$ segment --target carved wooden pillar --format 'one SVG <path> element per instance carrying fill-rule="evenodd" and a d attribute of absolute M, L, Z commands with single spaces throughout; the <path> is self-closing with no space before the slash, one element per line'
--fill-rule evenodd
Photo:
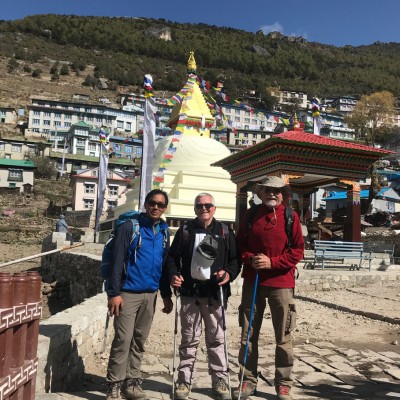
<path fill-rule="evenodd" d="M 239 224 L 243 217 L 248 207 L 247 206 L 247 182 L 242 182 L 237 184 L 236 199 L 236 209 L 235 228 L 236 232 L 238 230 Z"/>
<path fill-rule="evenodd" d="M 347 215 L 344 232 L 343 239 L 346 241 L 357 242 L 361 241 L 361 215 L 360 192 L 360 187 L 359 183 L 355 182 L 344 182 L 350 186 L 347 192 Z"/>

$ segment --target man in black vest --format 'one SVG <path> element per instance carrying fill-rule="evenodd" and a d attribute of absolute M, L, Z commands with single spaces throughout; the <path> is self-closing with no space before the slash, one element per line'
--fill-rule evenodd
<path fill-rule="evenodd" d="M 180 364 L 178 368 L 178 377 L 175 387 L 175 399 L 180 400 L 187 399 L 190 393 L 194 375 L 194 365 L 203 323 L 205 331 L 205 339 L 208 355 L 208 365 L 212 383 L 212 388 L 216 398 L 224 400 L 230 398 L 229 388 L 226 381 L 228 371 L 226 363 L 224 334 L 222 321 L 223 316 L 220 298 L 220 287 L 223 288 L 225 303 L 230 293 L 229 283 L 235 279 L 240 271 L 240 265 L 237 254 L 234 234 L 226 225 L 219 222 L 214 218 L 216 208 L 213 196 L 208 193 L 201 193 L 195 197 L 194 208 L 196 218 L 181 226 L 178 230 L 171 246 L 167 262 L 167 268 L 171 286 L 180 291 L 181 295 L 181 328 L 182 340 L 179 348 Z"/>

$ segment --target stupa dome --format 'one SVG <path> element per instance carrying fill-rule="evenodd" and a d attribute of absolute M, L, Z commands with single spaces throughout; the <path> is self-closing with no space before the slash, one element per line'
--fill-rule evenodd
<path fill-rule="evenodd" d="M 221 143 L 213 139 L 205 137 L 180 135 L 179 141 L 173 143 L 173 147 L 176 149 L 171 160 L 167 165 L 166 169 L 170 171 L 201 172 L 208 172 L 220 176 L 229 177 L 228 173 L 220 167 L 212 167 L 211 164 L 228 156 L 231 154 L 228 148 Z M 154 171 L 157 171 L 163 162 L 165 155 L 173 140 L 173 136 L 169 136 L 157 142 L 157 147 L 155 151 Z"/>

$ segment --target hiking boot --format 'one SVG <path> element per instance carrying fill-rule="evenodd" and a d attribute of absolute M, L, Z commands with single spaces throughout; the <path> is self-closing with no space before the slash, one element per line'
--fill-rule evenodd
<path fill-rule="evenodd" d="M 175 400 L 184 400 L 188 398 L 191 392 L 191 386 L 189 383 L 181 382 L 177 382 L 175 386 L 175 397 L 174 395 Z"/>
<path fill-rule="evenodd" d="M 285 385 L 281 385 L 276 387 L 276 390 L 278 397 L 279 400 L 292 400 L 292 398 L 290 394 L 290 387 Z"/>
<path fill-rule="evenodd" d="M 146 394 L 141 387 L 142 379 L 136 378 L 132 379 L 126 379 L 123 383 L 121 389 L 121 393 L 123 397 L 130 400 L 145 399 L 147 398 Z"/>
<path fill-rule="evenodd" d="M 106 400 L 121 400 L 120 391 L 121 382 L 116 382 L 112 383 L 112 382 L 107 384 L 107 389 Z"/>
<path fill-rule="evenodd" d="M 256 395 L 256 385 L 248 381 L 243 381 L 241 391 L 240 400 L 244 400 L 248 398 L 252 395 Z M 238 388 L 233 391 L 233 399 L 238 399 L 239 397 L 240 385 Z"/>
<path fill-rule="evenodd" d="M 226 400 L 230 399 L 230 393 L 229 388 L 226 382 L 223 378 L 218 378 L 213 382 L 212 387 L 212 389 L 218 400 Z"/>

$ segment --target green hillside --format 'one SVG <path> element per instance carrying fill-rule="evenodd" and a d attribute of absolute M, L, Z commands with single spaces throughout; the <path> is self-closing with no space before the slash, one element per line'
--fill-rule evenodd
<path fill-rule="evenodd" d="M 202 24 L 182 24 L 161 20 L 134 18 L 82 17 L 67 15 L 34 15 L 21 20 L 0 22 L 0 55 L 34 62 L 43 57 L 80 64 L 82 68 L 89 64 L 95 65 L 95 76 L 114 80 L 121 85 L 142 85 L 143 74 L 150 73 L 154 76 L 154 89 L 176 91 L 184 79 L 189 51 L 194 51 L 199 73 L 212 83 L 223 78 L 225 85 L 225 92 L 235 98 L 252 89 L 264 95 L 266 87 L 277 86 L 286 89 L 305 91 L 311 96 L 361 95 L 389 89 L 397 98 L 400 94 L 400 43 L 378 43 L 358 47 L 346 46 L 341 48 L 284 37 L 277 38 L 224 27 L 219 27 Z M 167 42 L 150 36 L 147 31 L 150 27 L 170 27 L 172 40 Z"/>

